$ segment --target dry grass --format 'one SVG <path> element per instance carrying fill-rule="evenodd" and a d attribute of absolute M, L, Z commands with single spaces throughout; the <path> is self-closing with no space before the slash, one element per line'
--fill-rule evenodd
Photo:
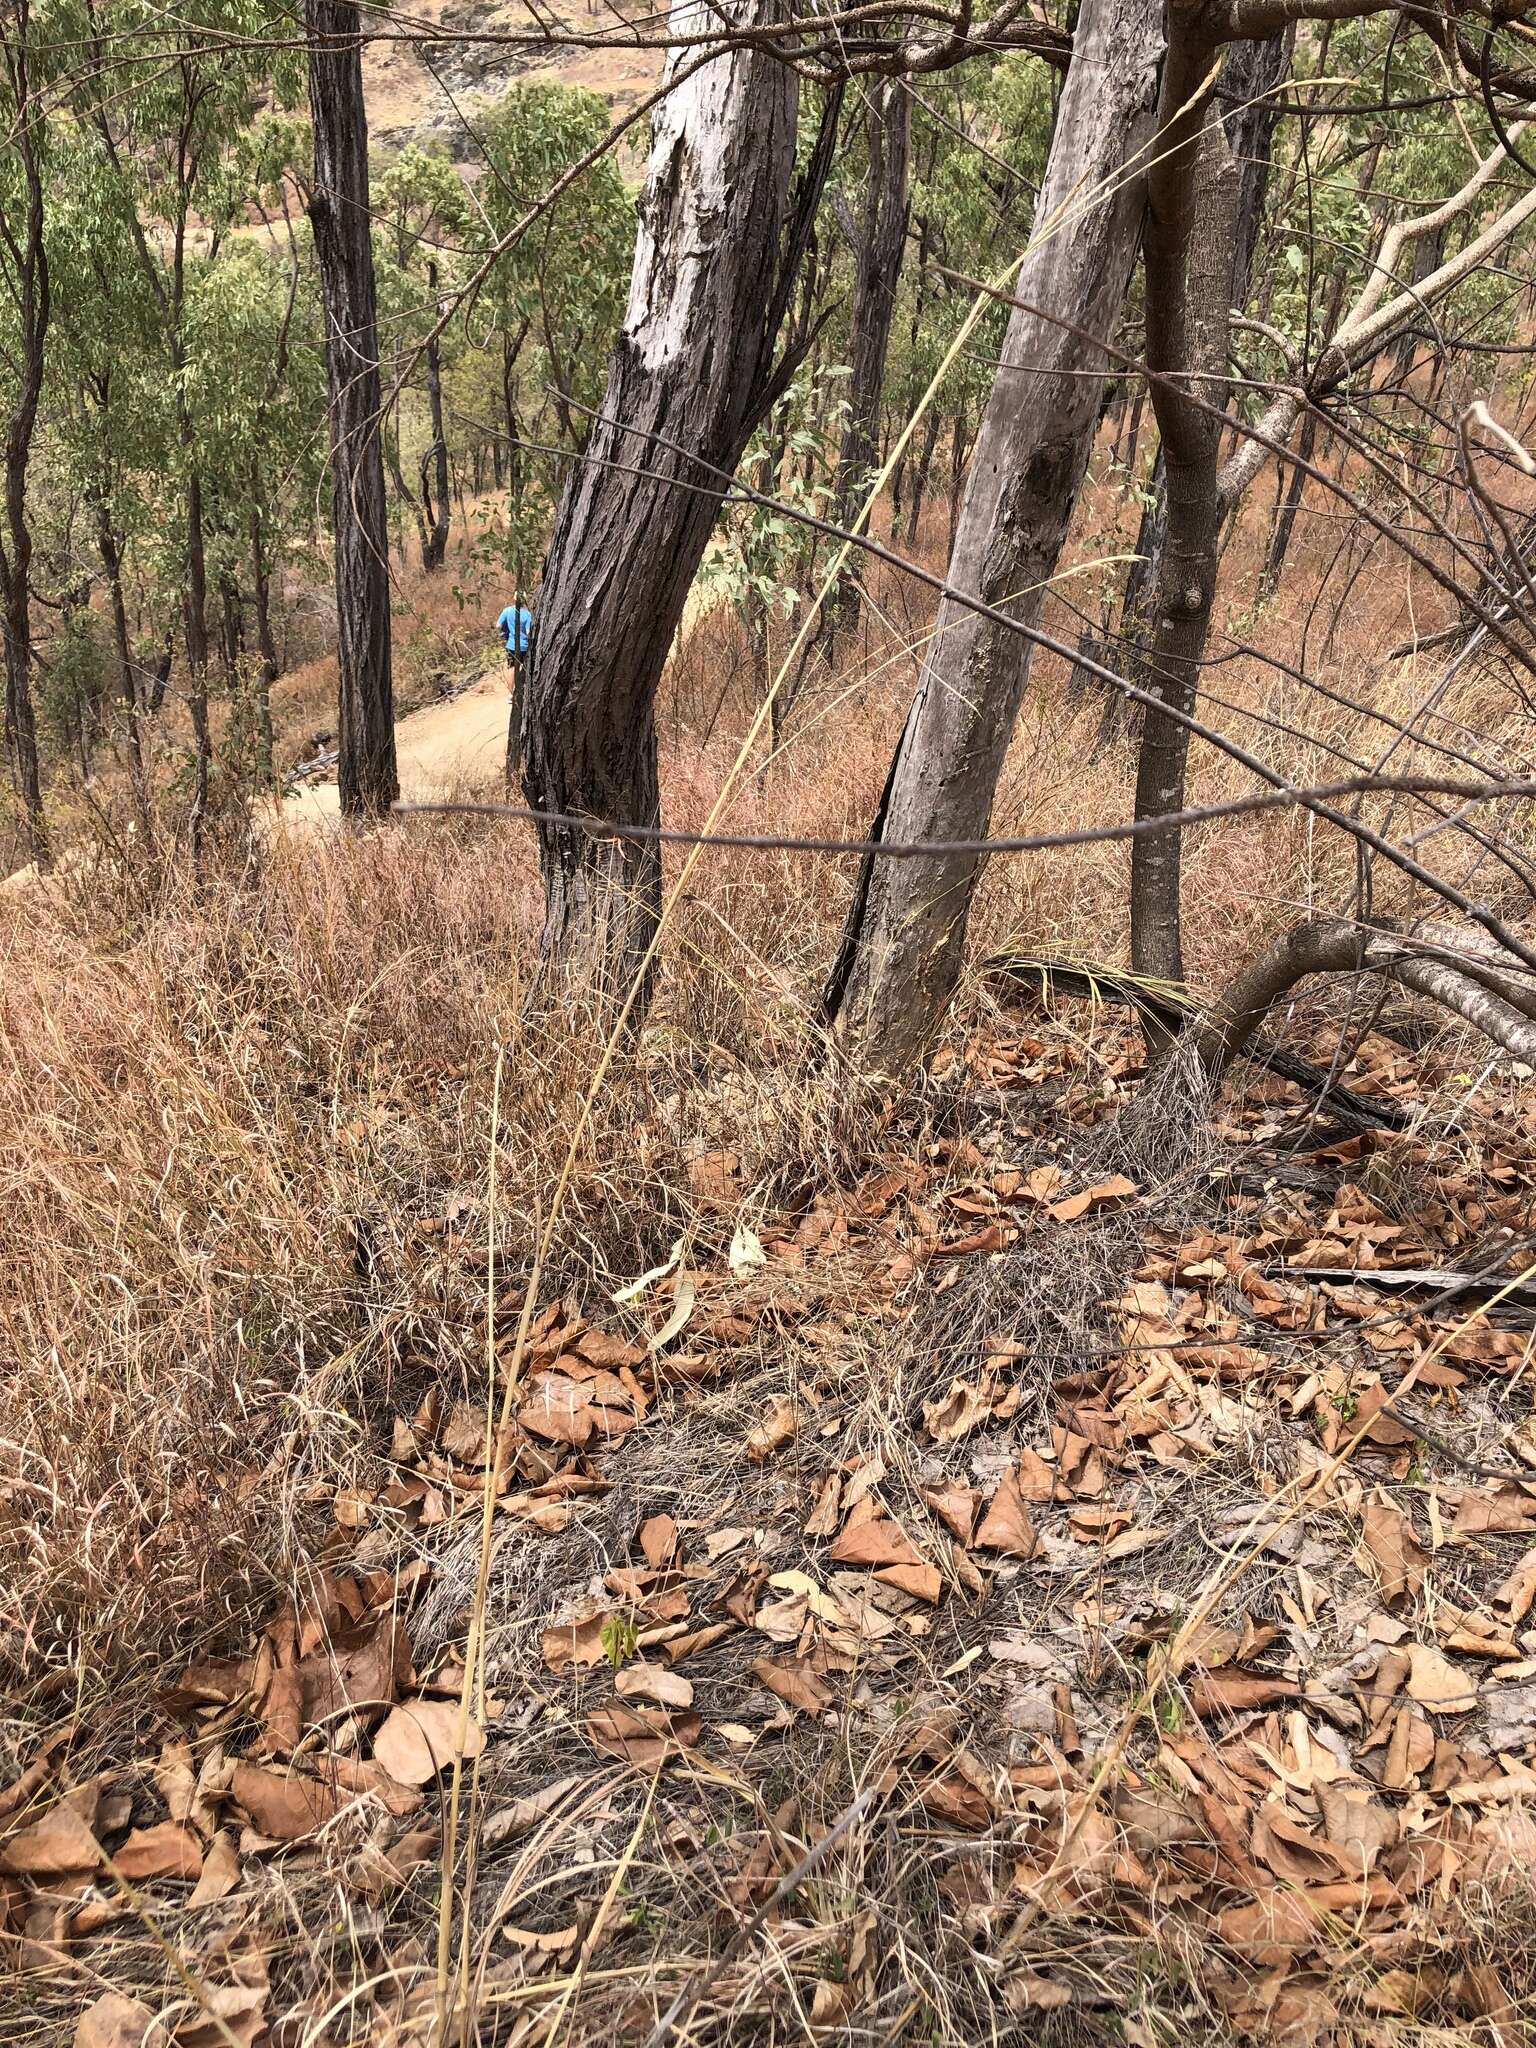
<path fill-rule="evenodd" d="M 421 819 L 404 828 L 255 849 L 237 829 L 197 886 L 172 863 L 87 857 L 43 890 L 0 898 L 0 1323 L 12 1364 L 0 1442 L 0 1784 L 48 1724 L 76 1715 L 104 1755 L 143 1755 L 153 1690 L 192 1652 L 240 1646 L 330 1541 L 335 1492 L 377 1474 L 380 1440 L 427 1386 L 479 1394 L 484 1306 L 477 1275 L 440 1254 L 444 1221 L 481 1240 L 494 1070 L 504 1059 L 500 1255 L 510 1283 L 527 1271 L 593 1061 L 590 1020 L 531 998 L 539 897 L 524 829 Z M 840 1742 L 791 1733 L 767 1784 L 694 1781 L 647 1821 L 625 1888 L 616 1947 L 580 1991 L 578 2037 L 641 2038 L 658 2001 L 724 1954 L 688 2040 L 777 2040 L 842 2022 L 803 2010 L 806 1983 L 833 1984 L 878 1922 L 879 1961 L 855 2039 L 1056 2043 L 1233 2039 L 1212 1986 L 1228 1966 L 1170 1920 L 1157 1939 L 1047 1920 L 1002 1956 L 978 1902 L 1007 1883 L 1009 1843 L 937 1827 L 905 1793 L 894 1816 L 851 1835 L 761 1942 L 731 1954 L 731 1883 L 753 1841 L 803 1846 L 901 1758 L 904 1706 L 876 1695 Z M 799 1512 L 832 1462 L 857 1451 L 881 1458 L 898 1503 L 932 1480 L 914 1448 L 913 1417 L 1000 1327 L 1064 1367 L 1136 1254 L 1134 1229 L 1111 1220 L 1086 1243 L 1044 1239 L 896 1326 L 847 1273 L 819 1301 L 815 1361 L 787 1328 L 742 1371 L 642 1437 L 602 1506 L 549 1546 L 504 1538 L 492 1563 L 492 1679 L 517 1700 L 498 1747 L 498 1799 L 575 1768 L 589 1778 L 573 1811 L 484 1862 L 473 1920 L 489 1954 L 504 1893 L 527 1928 L 557 1927 L 641 1822 L 644 1792 L 569 1755 L 575 1705 L 529 1663 L 536 1630 L 616 1558 L 646 1513 L 683 1512 L 701 1527 Z M 811 1015 L 845 904 L 849 863 L 713 853 L 666 934 L 661 1002 L 602 1090 L 553 1243 L 545 1289 L 596 1301 L 685 1241 L 718 1264 L 738 1217 L 786 1216 L 897 1153 L 933 1161 L 970 1086 L 966 1056 L 1000 1021 L 987 990 L 966 986 L 939 1051 L 959 1085 L 921 1094 L 884 1128 L 815 1064 Z M 931 614 L 884 569 L 873 575 L 868 646 L 846 674 L 811 686 L 781 757 L 754 763 L 730 820 L 746 830 L 857 834 L 871 811 Z M 1339 900 L 1353 875 L 1349 851 L 1290 814 L 1195 834 L 1189 863 L 1189 952 L 1207 983 L 1293 911 Z M 426 1937 L 429 1881 L 362 1928 L 323 1890 L 362 1848 L 342 1833 L 319 1856 L 320 1885 L 267 1871 L 255 1907 L 285 2010 L 301 2013 Z M 1102 708 L 1040 662 L 994 820 L 999 831 L 1107 821 L 1127 811 L 1132 762 L 1124 740 L 1096 747 Z M 1011 944 L 1121 957 L 1125 854 L 1120 846 L 993 866 L 977 901 L 973 953 Z M 736 622 L 716 612 L 689 639 L 670 672 L 660 720 L 669 822 L 703 821 L 752 707 L 753 669 Z M 1222 670 L 1231 728 L 1292 777 L 1329 773 L 1327 745 L 1369 753 L 1380 741 L 1363 712 L 1323 709 L 1249 660 Z M 958 1612 L 903 1673 L 901 1694 L 987 1731 L 997 1698 L 953 1672 L 999 1615 Z M 776 1478 L 743 1476 L 728 1449 L 802 1373 L 818 1376 L 828 1424 Z M 1503 1890 L 1444 1924 L 1445 1982 L 1487 1953 L 1530 1981 L 1531 1908 Z M 1187 1103 L 1145 1109 L 1133 1164 L 1177 1222 L 1210 1161 L 1208 1136 L 1170 1172 L 1170 1138 L 1195 1128 Z M 1360 691 L 1404 604 L 1384 582 L 1321 671 L 1341 692 Z M 476 1570 L 473 1544 L 441 1541 L 420 1648 L 454 1641 Z M 440 580 L 415 602 L 418 666 L 472 658 L 472 634 Z M 1085 1166 L 1105 1157 L 1105 1121 L 1127 1092 L 1090 1046 L 1073 1139 Z M 288 758 L 326 721 L 330 676 L 317 662 L 277 693 Z M 515 1988 L 493 1971 L 481 2025 L 508 2040 L 570 1980 L 548 1975 Z M 1517 745 L 1518 705 L 1488 678 L 1468 682 L 1453 710 L 1488 746 Z M 740 1204 L 726 1213 L 695 1187 L 689 1161 L 722 1146 L 741 1156 Z M 51 2032 L 68 2033 L 80 1985 L 63 1969 L 32 1989 Z M 1070 2013 L 1031 2012 L 1021 1984 L 1047 1965 L 1080 1993 Z M 1257 629 L 1266 643 L 1296 653 L 1307 621 L 1283 593 Z M 1369 683 L 1377 707 L 1406 714 L 1416 685 L 1404 666 Z M 1191 792 L 1202 801 L 1246 787 L 1242 773 L 1201 758 Z M 1223 1481 L 1233 1513 L 1262 1495 L 1243 1443 Z M 159 1951 L 137 1931 L 114 1950 L 113 1974 L 154 1973 Z M 1304 712 L 1317 737 L 1305 744 L 1251 720 Z M 740 1673 L 720 1665 L 720 1713 L 748 1711 Z M 1295 573 L 1304 588 L 1330 536 L 1302 532 Z M 930 508 L 919 551 L 942 562 L 945 508 Z M 1050 1028 L 1082 1048 L 1098 1026 L 1074 1011 Z M 1193 1590 L 1208 1559 L 1196 1548 L 1178 1566 Z M 1005 1626 L 1037 1621 L 1021 1586 Z M 1449 1992 L 1424 2023 L 1460 2026 Z M 1253 563 L 1239 554 L 1234 603 L 1245 603 Z M 1384 875 L 1377 908 L 1405 900 Z"/>

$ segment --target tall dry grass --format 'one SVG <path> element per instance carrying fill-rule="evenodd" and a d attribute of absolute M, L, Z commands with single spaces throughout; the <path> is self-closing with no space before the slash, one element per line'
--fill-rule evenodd
<path fill-rule="evenodd" d="M 255 847 L 238 828 L 200 880 L 87 836 L 78 859 L 50 884 L 0 897 L 0 1309 L 10 1398 L 0 1428 L 0 1677 L 18 1706 L 7 1740 L 38 1714 L 126 1697 L 194 1644 L 239 1633 L 323 1538 L 331 1498 L 425 1375 L 472 1376 L 483 1305 L 436 1255 L 441 1225 L 477 1230 L 497 1055 L 503 1051 L 504 1256 L 512 1273 L 527 1257 L 593 1063 L 591 1028 L 579 1010 L 528 1002 L 537 959 L 538 889 L 526 827 L 442 819 Z M 777 1200 L 851 1168 L 880 1138 L 814 1065 L 816 995 L 843 917 L 852 862 L 713 851 L 666 935 L 660 1002 L 603 1093 L 556 1243 L 552 1284 L 595 1289 L 638 1274 L 683 1233 L 720 1228 L 691 1196 L 688 1157 L 722 1143 L 743 1154 L 745 1182 Z M 1261 521 L 1248 521 L 1230 556 L 1223 632 L 1310 667 L 1346 701 L 1335 705 L 1248 656 L 1211 670 L 1221 724 L 1292 780 L 1338 773 L 1338 752 L 1373 760 L 1392 737 L 1367 708 L 1408 715 L 1434 663 L 1382 665 L 1380 649 L 1415 618 L 1413 585 L 1386 561 L 1324 633 L 1314 600 L 1337 539 L 1322 515 L 1302 521 L 1285 589 L 1254 613 Z M 871 814 L 934 614 L 930 595 L 877 566 L 862 639 L 805 689 L 782 748 L 748 762 L 728 822 L 757 832 L 859 834 Z M 1186 902 L 1191 973 L 1210 986 L 1286 917 L 1347 902 L 1357 875 L 1348 840 L 1288 813 L 1203 828 L 1190 836 Z M 1134 768 L 1129 739 L 1102 736 L 1104 702 L 1048 657 L 1037 662 L 993 818 L 999 833 L 1096 824 L 1127 816 Z M 975 906 L 972 956 L 1008 945 L 1123 959 L 1126 846 L 1116 843 L 992 865 Z M 703 822 L 754 707 L 755 671 L 739 624 L 722 610 L 700 623 L 672 663 L 659 713 L 668 822 Z M 1527 759 L 1525 708 L 1505 677 L 1473 669 L 1437 713 L 1507 764 Z M 1249 788 L 1248 773 L 1197 746 L 1190 796 L 1208 802 Z M 300 747 L 320 701 L 312 674 L 277 693 L 285 745 Z M 1076 552 L 1087 560 L 1128 517 L 1104 492 L 1089 492 Z M 987 1014 L 982 987 L 968 983 L 947 1030 L 959 1047 Z M 942 569 L 948 508 L 930 506 L 918 557 Z M 1377 864 L 1374 908 L 1411 908 L 1409 892 Z M 1447 838 L 1434 855 L 1462 880 L 1473 856 Z M 1536 834 L 1528 805 L 1505 824 L 1527 853 Z M 1367 812 L 1401 830 L 1411 808 L 1380 799 Z M 419 608 L 448 630 L 440 578 Z M 1047 624 L 1075 638 L 1077 617 L 1057 598 Z M 1478 886 L 1515 913 L 1506 883 Z"/>

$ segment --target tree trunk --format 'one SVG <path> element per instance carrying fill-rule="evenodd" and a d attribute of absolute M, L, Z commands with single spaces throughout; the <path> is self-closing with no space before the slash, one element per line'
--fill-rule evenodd
<path fill-rule="evenodd" d="M 1219 115 L 1197 92 L 1196 55 L 1183 64 L 1170 61 L 1163 78 L 1165 155 L 1150 177 L 1146 235 L 1148 365 L 1162 376 L 1152 387 L 1166 471 L 1167 527 L 1156 594 L 1157 620 L 1148 660 L 1149 680 L 1164 704 L 1187 716 L 1193 709 L 1215 591 L 1221 506 L 1217 464 L 1221 422 L 1207 407 L 1223 402 L 1230 317 L 1231 251 L 1239 182 Z M 1137 973 L 1170 983 L 1183 983 L 1179 893 L 1182 834 L 1175 828 L 1138 834 L 1132 846 L 1130 904 L 1132 964 Z M 1138 760 L 1135 815 L 1141 821 L 1182 808 L 1188 729 L 1159 710 L 1147 709 Z M 1185 125 L 1192 117 L 1201 123 L 1194 134 Z"/>
<path fill-rule="evenodd" d="M 1276 89 L 1289 71 L 1295 30 L 1289 28 L 1263 40 L 1233 44 L 1227 50 L 1217 91 L 1223 127 L 1236 172 L 1231 238 L 1230 309 L 1240 311 L 1247 303 L 1270 169 L 1273 135 L 1278 118 Z M 1121 634 L 1136 648 L 1145 649 L 1156 631 L 1149 614 L 1162 579 L 1162 555 L 1167 529 L 1166 476 L 1160 448 L 1149 485 L 1153 498 L 1143 509 L 1135 552 L 1122 603 Z M 1143 662 L 1138 681 L 1151 685 Z M 1106 723 L 1115 723 L 1114 707 Z"/>
<path fill-rule="evenodd" d="M 125 709 L 127 751 L 130 789 L 141 829 L 149 838 L 152 828 L 142 741 L 141 699 L 130 637 L 122 576 L 121 543 L 104 497 L 95 497 L 95 508 L 98 553 L 105 573 L 114 644 L 119 668 L 119 686 Z"/>
<path fill-rule="evenodd" d="M 866 123 L 869 162 L 863 219 L 857 239 L 849 350 L 848 415 L 840 447 L 836 486 L 836 520 L 852 528 L 877 465 L 885 369 L 905 241 L 910 133 L 910 97 L 902 80 L 890 80 L 872 87 Z M 843 576 L 832 605 L 837 632 L 856 631 L 862 590 L 856 573 Z"/>
<path fill-rule="evenodd" d="M 385 499 L 375 282 L 370 233 L 367 133 L 356 0 L 305 0 L 316 179 L 310 209 L 325 301 L 333 486 L 339 673 L 338 770 L 341 810 L 351 817 L 387 812 L 399 794 L 393 719 L 387 508 Z"/>
<path fill-rule="evenodd" d="M 775 346 L 816 197 L 811 189 L 791 203 L 797 84 L 793 70 L 759 51 L 735 47 L 687 75 L 657 110 L 626 317 L 613 351 L 602 412 L 562 494 L 545 563 L 537 638 L 528 666 L 523 727 L 524 788 L 535 809 L 651 826 L 659 820 L 653 699 L 724 491 L 754 427 L 792 374 L 797 348 L 775 370 Z M 595 838 L 578 827 L 543 824 L 538 828 L 545 897 L 544 955 L 569 967 L 583 961 L 595 985 L 616 994 L 641 970 L 658 920 L 661 874 L 658 847 Z M 733 0 L 707 11 L 700 0 L 679 0 L 670 17 L 675 29 L 689 33 L 718 19 L 743 29 L 778 19 L 777 0 Z M 826 122 L 806 184 L 819 188 L 831 142 Z M 673 50 L 667 75 L 687 70 L 688 57 Z"/>
<path fill-rule="evenodd" d="M 440 348 L 434 331 L 425 346 L 425 367 L 433 443 L 422 456 L 421 473 L 423 508 L 427 526 L 423 549 L 423 569 L 429 573 L 440 568 L 444 563 L 450 530 L 449 461 L 444 422 Z M 438 269 L 435 260 L 428 259 L 426 271 L 434 316 L 437 304 Z"/>
<path fill-rule="evenodd" d="M 1149 133 L 1163 23 L 1160 0 L 1084 0 L 1036 214 L 1036 242 L 1022 268 L 997 378 L 982 422 L 951 558 L 949 581 L 1028 623 L 1036 618 L 1064 541 L 1091 449 L 1107 363 L 1089 335 L 1108 336 L 1118 316 L 1134 259 L 1143 200 L 1139 182 L 1115 178 Z M 898 1076 L 920 1055 L 954 990 L 979 862 L 972 856 L 937 855 L 919 860 L 865 861 L 823 1004 L 854 1060 L 866 1071 Z M 944 602 L 872 834 L 898 841 L 971 839 L 983 836 L 1029 668 L 1028 642 L 955 603 Z"/>
<path fill-rule="evenodd" d="M 5 238 L 7 282 L 15 310 L 14 392 L 4 443 L 6 534 L 0 548 L 0 626 L 3 630 L 6 680 L 5 737 L 15 782 L 25 810 L 31 859 L 41 869 L 49 860 L 33 703 L 30 571 L 33 547 L 27 500 L 28 471 L 43 380 L 52 302 L 45 236 L 44 187 L 40 155 L 45 115 L 33 92 L 29 62 L 31 27 L 28 0 L 21 0 L 0 40 L 15 121 L 8 145 L 17 154 L 25 215 Z"/>
<path fill-rule="evenodd" d="M 184 597 L 184 623 L 188 677 L 188 700 L 194 735 L 194 785 L 188 824 L 189 845 L 195 862 L 202 858 L 208 806 L 211 741 L 208 711 L 208 672 L 209 646 L 207 616 L 206 560 L 200 477 L 194 461 L 187 482 L 185 557 L 187 585 Z M 190 432 L 183 418 L 183 437 Z"/>

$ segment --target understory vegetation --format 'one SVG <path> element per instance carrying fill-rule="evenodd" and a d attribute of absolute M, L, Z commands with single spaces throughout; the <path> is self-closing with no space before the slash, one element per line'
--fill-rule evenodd
<path fill-rule="evenodd" d="M 0 18 L 0 371 L 8 785 L 0 801 L 0 2038 L 98 2048 L 388 2048 L 817 2042 L 1508 2048 L 1536 2038 L 1536 754 L 1532 745 L 1533 322 L 1524 15 L 1092 0 L 1067 13 L 793 15 L 753 0 L 641 19 L 499 6 L 416 18 L 244 0 L 23 0 Z M 509 669 L 494 620 L 528 604 L 532 649 Z"/>

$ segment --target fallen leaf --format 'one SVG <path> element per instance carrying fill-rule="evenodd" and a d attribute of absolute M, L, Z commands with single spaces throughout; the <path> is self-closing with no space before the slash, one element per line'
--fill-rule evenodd
<path fill-rule="evenodd" d="M 1364 1543 L 1377 1568 L 1383 1597 L 1390 1603 L 1406 1596 L 1416 1596 L 1422 1589 L 1426 1559 L 1409 1519 L 1401 1510 L 1381 1499 L 1369 1499 L 1361 1509 Z"/>
<path fill-rule="evenodd" d="M 833 1702 L 833 1694 L 803 1660 L 782 1661 L 760 1656 L 750 1666 L 751 1674 L 794 1709 L 814 1717 L 818 1716 Z"/>
<path fill-rule="evenodd" d="M 525 1834 L 564 1802 L 569 1795 L 586 1781 L 576 1776 L 566 1776 L 500 1809 L 486 1817 L 480 1837 L 488 1847 Z"/>
<path fill-rule="evenodd" d="M 875 1519 L 846 1527 L 830 1547 L 827 1555 L 833 1562 L 867 1566 L 920 1565 L 924 1562 L 897 1522 L 887 1519 Z"/>
<path fill-rule="evenodd" d="M 940 1398 L 923 1404 L 923 1422 L 928 1434 L 937 1442 L 956 1442 L 991 1416 L 993 1389 L 987 1383 L 977 1384 L 957 1377 L 951 1382 L 948 1392 Z"/>
<path fill-rule="evenodd" d="M 315 1778 L 270 1769 L 242 1762 L 233 1766 L 230 1791 L 259 1834 L 278 1841 L 296 1841 L 313 1834 L 340 1811 L 343 1801 L 330 1786 Z"/>
<path fill-rule="evenodd" d="M 675 1714 L 618 1706 L 598 1710 L 588 1717 L 585 1727 L 588 1740 L 598 1752 L 647 1769 L 658 1768 L 674 1755 L 698 1742 L 703 1723 L 698 1715 L 689 1713 Z"/>
<path fill-rule="evenodd" d="M 795 1403 L 787 1396 L 778 1396 L 771 1402 L 763 1418 L 747 1436 L 744 1446 L 745 1454 L 750 1462 L 761 1463 L 794 1438 L 798 1425 L 798 1413 Z"/>
<path fill-rule="evenodd" d="M 1093 1209 L 1115 1206 L 1139 1192 L 1138 1185 L 1123 1175 L 1115 1175 L 1060 1201 L 1051 1204 L 1047 1212 L 1057 1222 L 1067 1222 L 1075 1220 Z"/>
<path fill-rule="evenodd" d="M 61 1876 L 98 1869 L 101 1861 L 99 1847 L 86 1815 L 95 1816 L 98 1795 L 94 1785 L 68 1794 L 38 1820 L 8 1836 L 0 1845 L 0 1871 L 31 1877 Z"/>
<path fill-rule="evenodd" d="M 188 1827 L 175 1820 L 168 1820 L 148 1827 L 133 1830 L 113 1856 L 113 1865 L 117 1872 L 131 1881 L 167 1877 L 198 1879 L 203 1869 L 203 1852 L 198 1839 Z"/>
<path fill-rule="evenodd" d="M 744 1280 L 751 1271 L 767 1264 L 767 1255 L 759 1238 L 745 1223 L 738 1223 L 728 1253 L 728 1265 L 731 1273 L 738 1281 Z"/>
<path fill-rule="evenodd" d="M 1397 1845 L 1401 1830 L 1397 1815 L 1365 1794 L 1337 1782 L 1320 1782 L 1314 1787 L 1329 1841 L 1344 1852 L 1350 1875 L 1368 1875 L 1381 1854 Z"/>
<path fill-rule="evenodd" d="M 150 2009 L 133 1997 L 110 1990 L 99 1997 L 79 2015 L 74 2032 L 74 2048 L 139 2048 L 155 2018 Z"/>
<path fill-rule="evenodd" d="M 1009 1472 L 994 1493 L 975 1536 L 976 1547 L 1024 1559 L 1032 1557 L 1038 1547 L 1038 1537 L 1027 1511 L 1014 1473 Z"/>
<path fill-rule="evenodd" d="M 1470 1711 L 1478 1704 L 1475 1686 L 1469 1675 L 1432 1646 L 1416 1643 L 1408 1646 L 1410 1669 L 1405 1689 L 1410 1697 L 1434 1713 L 1455 1715 Z"/>
<path fill-rule="evenodd" d="M 189 1910 L 217 1902 L 234 1890 L 240 1882 L 242 1874 L 241 1860 L 233 1836 L 227 1831 L 221 1831 L 215 1837 L 205 1854 L 201 1876 L 187 1902 Z"/>
<path fill-rule="evenodd" d="M 924 1491 L 922 1499 L 960 1542 L 968 1545 L 972 1539 L 980 1497 L 974 1489 L 951 1483 L 939 1489 Z"/>
<path fill-rule="evenodd" d="M 669 1513 L 647 1518 L 638 1531 L 638 1539 L 642 1553 L 649 1564 L 658 1569 L 672 1560 L 678 1545 L 678 1530 L 676 1521 Z"/>
<path fill-rule="evenodd" d="M 1248 1671 L 1235 1666 L 1204 1673 L 1190 1682 L 1188 1696 L 1192 1712 L 1203 1719 L 1219 1713 L 1241 1713 L 1299 1696 L 1300 1688 L 1294 1680 L 1282 1676 Z"/>
<path fill-rule="evenodd" d="M 607 1653 L 602 1641 L 603 1631 L 612 1617 L 610 1611 L 605 1610 L 569 1623 L 545 1628 L 541 1637 L 541 1650 L 547 1668 L 554 1672 L 568 1667 L 589 1668 L 606 1661 Z"/>
<path fill-rule="evenodd" d="M 625 1666 L 615 1677 L 615 1691 L 622 1697 L 648 1699 L 662 1706 L 684 1708 L 691 1706 L 693 1699 L 693 1685 L 682 1674 L 664 1666 L 653 1665 L 642 1661 Z"/>
<path fill-rule="evenodd" d="M 696 1298 L 696 1285 L 691 1276 L 680 1272 L 674 1283 L 674 1305 L 662 1325 L 648 1338 L 647 1347 L 650 1353 L 655 1354 L 663 1349 L 678 1336 L 691 1318 Z"/>
<path fill-rule="evenodd" d="M 373 1756 L 393 1778 L 403 1785 L 422 1786 L 453 1762 L 457 1754 L 471 1760 L 482 1753 L 485 1743 L 484 1731 L 473 1715 L 466 1715 L 458 1702 L 420 1698 L 395 1706 L 374 1736 Z"/>

